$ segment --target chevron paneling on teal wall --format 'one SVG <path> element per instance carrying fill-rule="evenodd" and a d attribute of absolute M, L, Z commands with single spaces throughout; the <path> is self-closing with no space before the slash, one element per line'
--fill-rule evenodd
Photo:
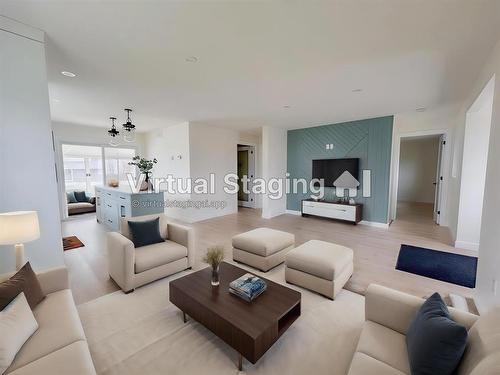
<path fill-rule="evenodd" d="M 312 177 L 312 160 L 316 159 L 339 158 L 360 158 L 360 181 L 362 185 L 362 170 L 371 170 L 371 198 L 362 198 L 362 189 L 358 190 L 358 196 L 355 201 L 363 204 L 363 220 L 382 223 L 388 223 L 388 208 L 393 116 L 376 118 L 301 129 L 289 130 L 287 136 L 287 168 L 291 178 L 305 178 L 308 182 Z M 301 200 L 309 198 L 310 192 L 306 194 L 301 193 L 291 193 L 287 195 L 287 209 L 300 211 Z M 336 200 L 334 188 L 325 188 L 325 199 Z M 326 144 L 333 144 L 333 150 L 326 150 Z"/>

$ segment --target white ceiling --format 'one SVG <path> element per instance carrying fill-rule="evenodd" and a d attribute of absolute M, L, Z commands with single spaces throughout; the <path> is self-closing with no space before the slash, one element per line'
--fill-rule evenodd
<path fill-rule="evenodd" d="M 185 121 L 193 121 L 248 130 L 263 125 L 293 128 L 406 112 L 421 107 L 433 107 L 463 99 L 500 34 L 500 0 L 448 0 L 239 1 L 46 1 L 0 0 L 0 13 L 44 30 L 47 34 L 47 53 L 52 116 L 55 121 L 108 127 L 108 117 L 115 114 L 123 124 L 125 106 L 135 109 L 132 117 L 139 130 L 158 128 Z M 77 78 L 66 78 L 59 73 L 64 70 L 76 73 Z M 190 56 L 198 56 L 199 62 L 189 63 L 184 60 Z"/>

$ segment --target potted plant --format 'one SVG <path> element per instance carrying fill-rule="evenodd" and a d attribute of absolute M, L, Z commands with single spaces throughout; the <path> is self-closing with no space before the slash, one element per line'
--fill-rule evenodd
<path fill-rule="evenodd" d="M 224 250 L 222 246 L 214 246 L 209 248 L 208 248 L 207 252 L 204 258 L 203 257 L 203 261 L 209 264 L 212 268 L 212 275 L 211 282 L 212 286 L 219 286 L 219 268 L 220 264 L 223 260 L 224 256 Z"/>
<path fill-rule="evenodd" d="M 127 163 L 130 165 L 138 166 L 137 167 L 141 173 L 145 175 L 145 180 L 141 186 L 141 191 L 150 190 L 152 187 L 149 177 L 154 165 L 158 162 L 156 158 L 149 160 L 141 157 L 138 155 L 133 157 L 131 162 Z"/>

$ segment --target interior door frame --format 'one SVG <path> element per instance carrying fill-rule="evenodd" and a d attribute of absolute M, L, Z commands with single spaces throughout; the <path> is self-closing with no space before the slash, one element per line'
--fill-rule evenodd
<path fill-rule="evenodd" d="M 249 174 L 248 178 L 249 180 L 249 184 L 251 187 L 252 182 L 255 178 L 256 168 L 256 146 L 254 145 L 238 144 L 237 148 L 237 152 L 242 151 L 249 151 L 249 164 L 248 168 Z M 254 193 L 250 191 L 249 195 L 249 201 L 244 201 L 238 200 L 238 206 L 250 208 L 256 208 L 256 198 Z"/>
<path fill-rule="evenodd" d="M 440 204 L 439 210 L 440 212 L 439 225 L 448 225 L 448 214 L 446 208 L 447 197 L 448 193 L 449 166 L 451 148 L 449 145 L 449 131 L 446 129 L 435 129 L 433 130 L 428 130 L 400 133 L 394 136 L 393 137 L 393 152 L 391 170 L 391 184 L 389 204 L 390 221 L 396 220 L 397 216 L 397 205 L 399 181 L 399 168 L 401 153 L 401 143 L 402 139 L 419 137 L 423 136 L 438 135 L 443 136 L 444 141 L 446 142 L 442 152 L 441 165 L 441 175 L 444 179 L 441 181 Z"/>
<path fill-rule="evenodd" d="M 445 135 L 441 135 L 439 138 L 438 154 L 436 170 L 435 189 L 435 194 L 433 212 L 433 219 L 436 224 L 440 225 L 441 219 L 441 213 L 442 191 L 443 173 L 442 168 L 443 162 L 444 150 L 446 143 L 446 139 Z"/>

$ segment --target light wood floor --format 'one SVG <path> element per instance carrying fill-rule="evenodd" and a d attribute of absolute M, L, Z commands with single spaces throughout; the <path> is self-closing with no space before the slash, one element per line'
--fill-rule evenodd
<path fill-rule="evenodd" d="M 353 276 L 345 288 L 362 294 L 370 283 L 376 283 L 420 296 L 427 296 L 436 291 L 445 296 L 451 292 L 467 296 L 473 295 L 471 289 L 395 270 L 396 262 L 401 243 L 469 255 L 478 255 L 469 251 L 457 249 L 452 246 L 452 239 L 448 228 L 435 225 L 432 220 L 432 205 L 400 203 L 398 207 L 398 219 L 387 229 L 378 228 L 362 225 L 355 225 L 318 218 L 284 215 L 271 219 L 262 219 L 259 210 L 240 208 L 238 213 L 193 224 L 196 235 L 197 263 L 195 269 L 206 267 L 201 260 L 208 246 L 217 244 L 225 247 L 227 259 L 231 257 L 231 237 L 239 233 L 263 226 L 295 233 L 297 246 L 311 239 L 325 240 L 350 247 L 354 250 L 355 267 Z M 65 252 L 65 260 L 69 269 L 71 286 L 77 305 L 117 290 L 116 284 L 108 278 L 105 245 L 105 227 L 96 223 L 94 214 L 62 223 L 64 236 L 76 235 L 85 243 L 86 247 Z"/>

